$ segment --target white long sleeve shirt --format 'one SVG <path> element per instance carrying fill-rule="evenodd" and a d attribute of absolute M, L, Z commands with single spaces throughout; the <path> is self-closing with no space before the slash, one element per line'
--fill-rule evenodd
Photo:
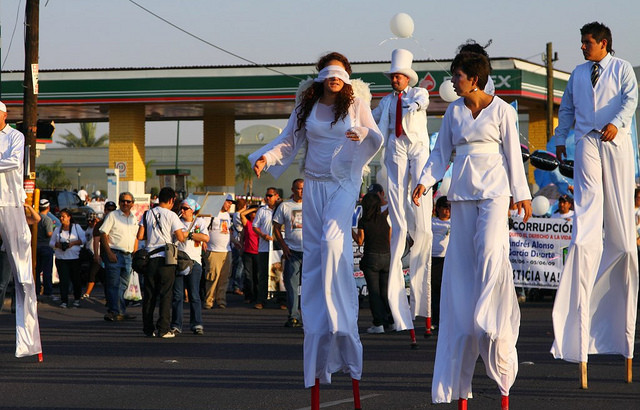
<path fill-rule="evenodd" d="M 565 145 L 566 138 L 571 127 L 575 127 L 576 142 L 593 130 L 599 131 L 610 123 L 618 128 L 618 135 L 628 135 L 630 130 L 632 117 L 636 109 L 638 101 L 638 85 L 632 66 L 626 61 L 607 54 L 599 63 L 601 67 L 599 80 L 593 88 L 591 81 L 591 72 L 594 62 L 590 61 L 577 66 L 572 73 L 564 93 L 559 111 L 559 124 L 555 131 L 558 145 Z"/>
<path fill-rule="evenodd" d="M 497 153 L 473 153 L 466 155 L 456 154 L 453 164 L 451 183 L 447 197 L 451 201 L 479 200 L 513 195 L 514 202 L 531 199 L 522 160 L 519 136 L 516 125 L 517 115 L 513 107 L 495 95 L 493 101 L 474 119 L 470 110 L 464 105 L 464 98 L 460 98 L 449 105 L 444 117 L 436 144 L 418 182 L 426 187 L 430 187 L 443 177 L 447 169 L 453 150 L 457 147 L 469 144 L 497 145 Z"/>
<path fill-rule="evenodd" d="M 22 206 L 26 198 L 26 194 L 23 185 L 24 149 L 25 139 L 24 135 L 7 124 L 0 132 L 0 206 Z"/>

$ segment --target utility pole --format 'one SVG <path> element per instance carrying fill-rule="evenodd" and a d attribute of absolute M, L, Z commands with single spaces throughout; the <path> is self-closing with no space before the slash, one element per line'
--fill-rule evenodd
<path fill-rule="evenodd" d="M 33 194 L 33 186 L 35 182 L 36 137 L 37 129 L 37 116 L 38 118 L 37 106 L 38 82 L 37 84 L 38 68 L 39 30 L 39 0 L 27 0 L 25 11 L 25 58 L 24 81 L 23 108 L 23 129 L 25 136 L 25 159 L 28 152 L 28 165 L 25 169 L 26 174 L 25 183 L 28 192 L 30 187 Z"/>
<path fill-rule="evenodd" d="M 550 42 L 546 44 L 546 54 L 545 58 L 546 62 L 547 98 L 546 104 L 547 124 L 547 140 L 548 142 L 553 135 L 554 131 L 553 123 L 554 115 L 554 93 L 553 70 L 553 62 L 557 60 L 557 52 L 554 57 L 552 50 L 552 43 Z"/>

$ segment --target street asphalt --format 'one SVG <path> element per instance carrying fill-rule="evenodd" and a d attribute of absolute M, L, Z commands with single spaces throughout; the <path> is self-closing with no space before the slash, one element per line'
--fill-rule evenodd
<path fill-rule="evenodd" d="M 285 328 L 286 314 L 277 304 L 269 304 L 261 311 L 244 304 L 241 296 L 228 295 L 228 308 L 203 311 L 205 335 L 195 335 L 187 331 L 172 339 L 146 338 L 142 331 L 140 307 L 131 307 L 128 312 L 138 316 L 134 321 L 104 322 L 104 300 L 98 287 L 94 299 L 83 301 L 80 309 L 62 309 L 49 300 L 38 303 L 44 359 L 40 364 L 35 357 L 15 359 L 15 320 L 6 308 L 0 315 L 0 409 L 272 409 L 295 410 L 309 408 L 311 392 L 302 385 L 302 352 L 303 332 L 302 328 Z M 624 383 L 625 370 L 623 357 L 606 355 L 592 356 L 589 362 L 589 389 L 579 390 L 578 365 L 553 359 L 549 352 L 553 340 L 551 318 L 552 300 L 548 298 L 539 302 L 528 302 L 521 305 L 522 317 L 518 347 L 520 367 L 510 398 L 511 409 L 606 409 L 640 409 L 640 360 L 634 359 L 635 383 Z M 457 403 L 432 405 L 430 392 L 437 337 L 423 338 L 424 320 L 415 321 L 419 349 L 411 350 L 408 332 L 367 335 L 365 329 L 371 325 L 371 316 L 365 300 L 361 306 L 359 323 L 364 351 L 364 369 L 361 384 L 362 409 L 457 409 Z M 474 398 L 469 401 L 469 409 L 500 409 L 500 394 L 494 382 L 487 377 L 479 358 L 474 375 Z M 354 409 L 349 375 L 335 374 L 331 385 L 320 387 L 321 407 L 329 409 Z M 188 324 L 188 308 L 185 308 L 185 324 Z"/>

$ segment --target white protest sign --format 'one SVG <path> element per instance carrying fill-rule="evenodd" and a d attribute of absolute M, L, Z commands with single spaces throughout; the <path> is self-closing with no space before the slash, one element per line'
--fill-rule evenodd
<path fill-rule="evenodd" d="M 543 288 L 556 289 L 559 284 L 571 237 L 573 224 L 571 219 L 553 218 L 531 218 L 525 223 L 521 218 L 515 217 L 510 220 L 510 260 L 513 270 L 514 284 L 519 287 L 532 288 Z"/>

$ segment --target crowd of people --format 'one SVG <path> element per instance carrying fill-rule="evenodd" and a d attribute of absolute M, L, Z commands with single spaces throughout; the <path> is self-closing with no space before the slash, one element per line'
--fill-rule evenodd
<path fill-rule="evenodd" d="M 278 178 L 302 150 L 304 177 L 293 181 L 288 201 L 276 187 L 267 188 L 262 206 L 253 206 L 227 195 L 219 211 L 209 216 L 198 216 L 199 204 L 191 198 L 180 201 L 172 188 L 161 188 L 157 205 L 144 213 L 139 221 L 131 212 L 135 197 L 129 192 L 120 193 L 117 204 L 106 202 L 104 219 L 83 231 L 63 209 L 58 224 L 51 223 L 47 200 L 40 203 L 40 215 L 23 219 L 21 187 L 10 190 L 18 182 L 20 133 L 2 124 L 1 161 L 0 231 L 14 272 L 22 288 L 17 299 L 19 315 L 38 315 L 28 306 L 35 287 L 29 273 L 30 252 L 19 252 L 25 245 L 6 234 L 26 229 L 27 222 L 40 224 L 37 248 L 43 295 L 52 295 L 50 272 L 53 255 L 60 279 L 60 307 L 81 307 L 80 265 L 89 250 L 93 283 L 101 266 L 105 270 L 106 321 L 134 320 L 124 299 L 135 256 L 143 285 L 142 330 L 147 337 L 174 338 L 181 332 L 185 294 L 190 307 L 190 331 L 203 335 L 202 309 L 227 308 L 227 291 L 244 297 L 246 303 L 259 310 L 266 308 L 273 262 L 281 262 L 286 299 L 275 299 L 287 313 L 286 327 L 304 327 L 304 385 L 311 388 L 311 409 L 319 409 L 319 385 L 331 383 L 331 375 L 339 370 L 351 376 L 356 409 L 360 407 L 359 387 L 363 356 L 358 325 L 359 300 L 355 285 L 352 240 L 365 247 L 360 263 L 367 283 L 373 323 L 366 331 L 371 334 L 408 330 L 415 348 L 415 317 L 426 317 L 425 328 L 438 333 L 432 389 L 433 403 L 457 402 L 462 410 L 472 396 L 472 380 L 478 356 L 501 392 L 502 408 L 508 410 L 509 392 L 518 372 L 517 340 L 521 319 L 509 256 L 508 215 L 519 214 L 525 222 L 532 214 L 531 197 L 521 153 L 516 110 L 495 94 L 488 55 L 481 45 L 462 44 L 450 67 L 457 99 L 448 105 L 433 152 L 429 152 L 427 132 L 428 92 L 417 85 L 418 75 L 411 67 L 413 56 L 408 50 L 394 50 L 388 77 L 393 90 L 371 111 L 369 86 L 353 78 L 349 59 L 337 52 L 327 53 L 317 63 L 318 78 L 301 83 L 295 108 L 280 136 L 249 157 L 259 178 L 264 170 Z M 556 217 L 572 220 L 574 231 L 553 310 L 554 340 L 551 352 L 557 358 L 580 363 L 585 389 L 587 354 L 616 353 L 626 356 L 629 373 L 633 351 L 638 290 L 638 191 L 635 210 L 631 203 L 634 177 L 629 121 L 637 105 L 637 81 L 629 63 L 613 56 L 611 31 L 601 23 L 588 23 L 580 29 L 584 63 L 572 72 L 559 109 L 557 157 L 561 163 L 566 156 L 564 141 L 572 125 L 576 131 L 574 197 L 560 195 Z M 351 228 L 354 209 L 369 162 L 382 147 L 388 198 L 381 185 L 373 184 L 361 200 L 363 213 L 354 232 Z M 432 190 L 451 166 L 451 183 L 446 196 L 434 197 Z M 409 294 L 407 298 L 401 258 L 408 250 L 410 267 Z M 40 352 L 38 343 L 22 343 L 21 356 Z M 17 326 L 37 333 L 37 326 L 23 319 Z M 273 250 L 281 249 L 281 260 L 274 261 Z M 6 107 L 0 104 L 0 119 L 6 118 Z M 84 295 L 92 294 L 91 281 Z"/>

